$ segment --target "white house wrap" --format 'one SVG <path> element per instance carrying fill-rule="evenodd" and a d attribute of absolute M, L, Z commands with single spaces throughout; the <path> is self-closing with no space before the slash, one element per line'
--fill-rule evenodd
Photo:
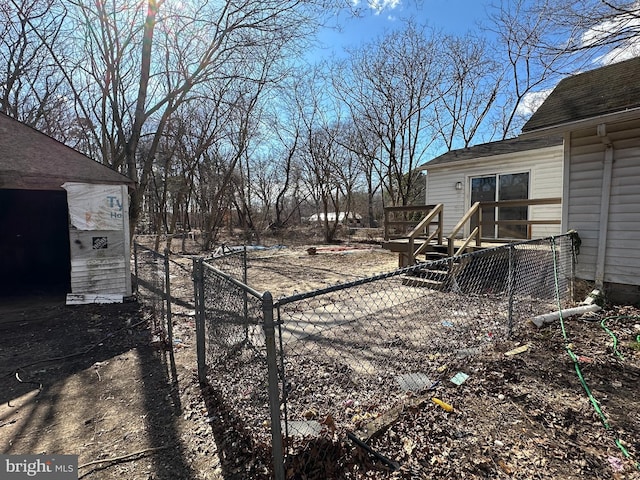
<path fill-rule="evenodd" d="M 61 185 L 67 192 L 70 221 L 71 225 L 79 230 L 124 230 L 123 216 L 126 193 L 120 185 L 99 185 L 67 182 Z"/>
<path fill-rule="evenodd" d="M 70 221 L 71 285 L 72 294 L 67 295 L 67 304 L 121 302 L 125 296 L 131 295 L 129 234 L 128 221 L 128 204 L 127 187 L 123 185 L 103 185 L 66 182 L 62 186 L 67 192 L 67 199 Z"/>

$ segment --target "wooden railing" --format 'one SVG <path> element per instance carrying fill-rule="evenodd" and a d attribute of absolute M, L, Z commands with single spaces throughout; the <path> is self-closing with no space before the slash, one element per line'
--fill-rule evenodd
<path fill-rule="evenodd" d="M 475 202 L 465 214 L 454 228 L 448 238 L 448 252 L 449 256 L 456 256 L 464 253 L 474 239 L 476 247 L 481 247 L 483 241 L 488 242 L 496 242 L 503 241 L 506 239 L 492 238 L 483 238 L 483 227 L 512 225 L 513 226 L 527 226 L 527 238 L 531 238 L 531 227 L 534 225 L 558 225 L 562 223 L 560 219 L 516 220 L 495 220 L 491 221 L 483 220 L 482 215 L 482 210 L 486 208 L 526 207 L 536 205 L 548 205 L 561 204 L 561 197 L 553 197 L 555 198 L 511 200 L 488 202 Z M 470 233 L 468 237 L 462 239 L 462 244 L 456 249 L 454 243 L 458 234 L 475 216 L 477 219 L 476 226 Z"/>
<path fill-rule="evenodd" d="M 443 204 L 438 204 L 432 209 L 426 217 L 425 216 L 408 235 L 408 247 L 407 251 L 409 264 L 415 263 L 415 257 L 426 250 L 433 239 L 437 237 L 437 243 L 442 245 L 443 235 Z M 436 217 L 437 228 L 431 233 L 429 233 L 430 227 Z M 420 237 L 422 241 L 419 246 L 415 249 L 415 239 Z"/>
<path fill-rule="evenodd" d="M 476 246 L 481 247 L 482 208 L 480 202 L 475 202 L 456 225 L 448 237 L 448 254 L 450 257 L 459 255 L 466 250 L 469 244 L 475 239 L 476 243 Z M 476 214 L 478 218 L 477 226 L 472 230 L 467 238 L 463 240 L 462 246 L 455 251 L 455 246 L 454 242 L 458 234 L 464 227 Z"/>
<path fill-rule="evenodd" d="M 384 241 L 396 238 L 406 238 L 407 232 L 414 229 L 437 205 L 419 205 L 417 206 L 393 206 L 384 208 Z"/>
<path fill-rule="evenodd" d="M 433 242 L 443 246 L 443 204 L 433 205 L 386 207 L 384 211 L 384 239 L 391 250 L 399 252 L 407 262 L 402 265 L 413 264 L 417 255 L 425 252 Z M 527 225 L 527 238 L 531 238 L 531 226 L 536 225 L 557 225 L 561 223 L 560 219 L 516 220 L 487 220 L 482 218 L 482 211 L 487 208 L 526 207 L 537 205 L 548 205 L 561 204 L 561 198 L 513 200 L 492 202 L 475 202 L 456 225 L 447 237 L 447 254 L 452 257 L 460 255 L 468 250 L 472 246 L 481 248 L 483 242 L 489 243 L 511 241 L 514 239 L 486 238 L 482 235 L 488 227 L 511 225 Z M 470 232 L 466 238 L 457 238 L 469 223 Z M 431 225 L 436 225 L 435 231 L 431 232 Z M 475 219 L 475 226 L 471 229 L 471 222 Z"/>
<path fill-rule="evenodd" d="M 400 266 L 414 265 L 416 256 L 428 249 L 431 242 L 443 243 L 443 204 L 437 205 L 427 205 L 385 208 L 384 238 L 387 245 L 394 244 L 391 249 L 400 253 Z"/>

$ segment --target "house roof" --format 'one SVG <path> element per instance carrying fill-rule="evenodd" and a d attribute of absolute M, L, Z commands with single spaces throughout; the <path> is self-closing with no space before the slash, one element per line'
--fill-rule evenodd
<path fill-rule="evenodd" d="M 0 112 L 0 189 L 55 190 L 62 190 L 61 185 L 66 182 L 77 182 L 95 184 L 125 184 L 133 187 L 134 182 L 127 177 L 94 160 L 37 130 L 22 123 Z"/>
<path fill-rule="evenodd" d="M 434 166 L 439 166 L 461 161 L 485 158 L 494 156 L 514 153 L 554 146 L 562 144 L 562 137 L 556 136 L 550 137 L 532 138 L 526 139 L 516 138 L 493 142 L 481 144 L 461 149 L 450 151 L 435 158 L 419 167 L 418 170 L 427 170 Z"/>
<path fill-rule="evenodd" d="M 640 107 L 640 57 L 638 57 L 582 73 L 563 79 L 526 123 L 521 131 L 525 133 L 613 113 L 622 112 Z"/>

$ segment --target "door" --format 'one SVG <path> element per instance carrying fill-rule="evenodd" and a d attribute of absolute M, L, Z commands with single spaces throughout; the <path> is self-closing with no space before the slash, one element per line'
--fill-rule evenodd
<path fill-rule="evenodd" d="M 69 215 L 65 191 L 23 190 L 0 189 L 0 273 L 0 296 L 18 294 L 63 294 L 70 291 L 70 251 L 68 217 Z"/>
<path fill-rule="evenodd" d="M 476 202 L 492 202 L 496 200 L 497 190 L 496 174 L 489 176 L 471 178 L 471 206 Z M 481 234 L 482 238 L 496 238 L 496 232 L 495 225 L 490 224 L 495 221 L 495 208 L 482 208 L 482 216 L 483 224 L 489 221 L 489 225 L 484 225 Z M 471 231 L 476 228 L 477 224 L 475 215 L 471 221 Z"/>
<path fill-rule="evenodd" d="M 471 178 L 471 206 L 476 202 L 489 202 L 509 200 L 525 200 L 529 198 L 529 172 L 510 174 L 497 174 Z M 521 220 L 526 221 L 528 217 L 528 206 L 520 207 L 502 207 L 498 208 L 486 207 L 482 209 L 483 228 L 481 233 L 483 238 L 518 239 L 528 238 L 528 229 L 526 225 L 491 225 L 497 220 Z M 477 226 L 477 222 L 473 218 L 470 226 L 472 230 Z"/>
<path fill-rule="evenodd" d="M 499 176 L 498 201 L 528 199 L 529 187 L 529 173 L 519 173 L 517 174 L 507 174 Z M 522 225 L 498 225 L 498 238 L 511 239 L 524 239 L 528 238 L 528 226 L 524 224 Z M 517 207 L 500 207 L 498 210 L 498 220 L 528 220 L 528 206 L 519 206 Z"/>

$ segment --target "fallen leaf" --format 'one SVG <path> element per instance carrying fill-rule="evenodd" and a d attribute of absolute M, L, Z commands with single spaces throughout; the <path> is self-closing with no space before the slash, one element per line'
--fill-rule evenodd
<path fill-rule="evenodd" d="M 508 475 L 511 475 L 514 471 L 513 469 L 502 460 L 500 460 L 502 459 L 498 460 L 498 465 L 502 471 Z"/>

